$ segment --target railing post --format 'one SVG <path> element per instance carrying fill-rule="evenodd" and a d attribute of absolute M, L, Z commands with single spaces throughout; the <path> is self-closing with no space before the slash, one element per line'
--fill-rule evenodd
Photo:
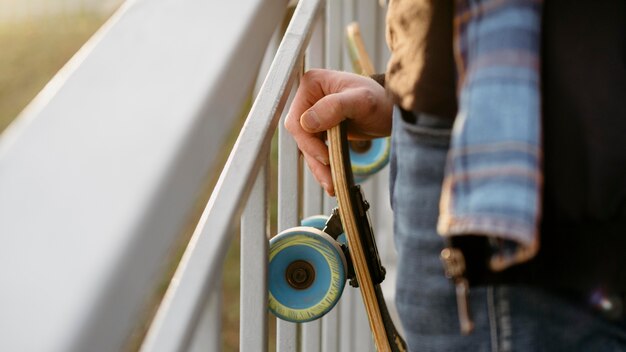
<path fill-rule="evenodd" d="M 342 69 L 343 49 L 343 41 L 342 37 L 343 33 L 342 14 L 342 1 L 327 1 L 325 14 L 326 16 L 326 34 L 325 50 L 326 68 L 337 70 Z"/>
<path fill-rule="evenodd" d="M 278 144 L 278 216 L 277 220 L 279 232 L 298 225 L 299 219 L 299 195 L 298 178 L 300 173 L 298 167 L 299 159 L 298 150 L 294 140 L 284 127 L 284 121 L 286 117 L 286 113 L 284 113 L 279 123 Z M 296 351 L 298 346 L 297 337 L 298 325 L 294 323 L 281 320 L 277 320 L 277 352 L 283 352 Z M 288 107 L 291 103 L 295 90 L 295 86 L 287 103 Z"/>
<path fill-rule="evenodd" d="M 298 69 L 314 23 L 319 14 L 320 0 L 306 0 L 299 3 L 258 96 L 249 114 L 184 254 L 142 346 L 142 351 L 173 351 L 185 349 L 188 345 L 188 332 L 197 320 L 199 305 L 217 276 L 216 269 L 225 259 L 225 250 L 230 243 L 232 223 L 244 208 L 253 185 L 271 145 L 271 139 L 287 99 L 287 95 L 294 81 L 294 72 Z M 293 226 L 297 221 L 297 212 L 293 214 L 279 214 L 279 224 L 283 227 Z M 287 212 L 298 202 L 289 203 L 288 197 L 295 194 L 297 199 L 297 192 L 283 192 L 283 198 L 279 206 Z M 295 346 L 295 333 L 285 335 L 286 346 Z M 291 146 L 283 151 L 290 150 L 296 161 L 298 156 L 294 141 L 290 139 Z M 291 162 L 291 172 L 297 163 Z"/>
<path fill-rule="evenodd" d="M 241 220 L 241 270 L 240 303 L 240 351 L 261 352 L 267 351 L 268 343 L 267 310 L 268 298 L 267 285 L 268 245 L 268 191 L 269 170 L 267 161 L 259 173 L 250 195 Z"/>
<path fill-rule="evenodd" d="M 305 55 L 305 69 L 318 68 L 323 68 L 325 59 L 325 16 L 320 16 L 313 31 L 309 46 Z M 318 215 L 323 213 L 323 205 L 322 190 L 307 167 L 304 165 L 304 182 L 303 217 Z M 302 324 L 302 352 L 320 352 L 322 335 L 321 328 L 321 320 L 316 320 L 308 323 Z"/>

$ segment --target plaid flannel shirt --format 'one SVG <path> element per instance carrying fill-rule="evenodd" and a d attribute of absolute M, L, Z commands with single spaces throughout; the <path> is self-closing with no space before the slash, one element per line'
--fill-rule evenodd
<path fill-rule="evenodd" d="M 539 228 L 542 176 L 540 76 L 541 1 L 521 0 L 458 0 L 455 5 L 454 32 L 454 52 L 458 78 L 458 111 L 453 132 L 440 204 L 439 232 L 442 236 L 475 235 L 489 236 L 493 250 L 490 265 L 492 270 L 502 270 L 514 264 L 528 260 L 537 253 L 539 246 Z"/>

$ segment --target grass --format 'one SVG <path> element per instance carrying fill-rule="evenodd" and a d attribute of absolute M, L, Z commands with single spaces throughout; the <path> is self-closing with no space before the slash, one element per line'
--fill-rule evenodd
<path fill-rule="evenodd" d="M 0 24 L 0 132 L 4 130 L 19 113 L 86 41 L 106 20 L 109 16 L 105 14 L 84 14 L 79 14 L 32 19 L 10 24 L 6 23 Z"/>

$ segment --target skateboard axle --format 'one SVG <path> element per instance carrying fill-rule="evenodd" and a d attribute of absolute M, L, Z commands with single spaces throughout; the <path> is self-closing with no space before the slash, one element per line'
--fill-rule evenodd
<path fill-rule="evenodd" d="M 366 152 L 369 151 L 372 145 L 372 142 L 368 140 L 365 140 L 361 141 L 350 141 L 350 146 L 353 151 L 361 154 Z"/>
<path fill-rule="evenodd" d="M 287 281 L 291 287 L 301 290 L 306 289 L 311 286 L 311 285 L 315 279 L 315 270 L 313 266 L 309 263 L 305 261 L 301 260 L 297 260 L 289 264 L 285 273 Z"/>

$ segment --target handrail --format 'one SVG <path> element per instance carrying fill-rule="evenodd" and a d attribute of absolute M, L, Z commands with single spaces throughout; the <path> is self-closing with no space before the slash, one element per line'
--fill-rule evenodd
<path fill-rule="evenodd" d="M 298 67 L 310 36 L 313 23 L 320 12 L 322 0 L 301 0 L 298 5 L 266 79 L 236 142 L 210 199 L 163 300 L 142 347 L 142 351 L 182 351 L 189 345 L 190 333 L 198 318 L 198 313 L 207 296 L 216 277 L 231 239 L 231 230 L 233 222 L 245 204 L 255 179 L 269 150 L 272 135 L 276 127 Z"/>
<path fill-rule="evenodd" d="M 246 102 L 269 38 L 284 17 L 287 1 L 265 0 L 209 1 L 129 0 L 68 63 L 19 117 L 0 136 L 0 303 L 0 351 L 86 351 L 127 350 L 141 332 L 160 290 L 161 284 L 201 190 L 214 170 L 220 166 L 222 148 Z"/>
<path fill-rule="evenodd" d="M 232 2 L 149 0 L 128 0 L 111 20 L 96 34 L 49 84 L 0 139 L 0 276 L 5 284 L 0 293 L 0 350 L 48 350 L 52 351 L 127 350 L 137 347 L 165 272 L 195 203 L 209 171 L 217 167 L 220 148 L 250 92 L 266 42 L 286 12 L 288 0 L 241 0 Z M 293 139 L 278 120 L 303 66 L 350 70 L 342 37 L 345 24 L 358 19 L 363 26 L 366 45 L 372 51 L 379 70 L 385 57 L 381 26 L 384 14 L 375 1 L 341 0 L 301 0 L 261 90 L 141 348 L 145 351 L 220 350 L 221 271 L 240 214 L 242 243 L 241 351 L 264 351 L 267 347 L 267 212 L 270 139 L 279 130 L 279 230 L 296 225 L 301 215 L 328 214 L 335 202 L 324 194 L 309 172 L 303 171 Z M 347 289 L 335 309 L 320 320 L 299 325 L 278 321 L 278 352 L 371 351 L 367 322 L 357 290 Z M 387 200 L 375 178 L 363 186 L 370 197 L 374 225 L 390 218 L 379 209 Z"/>

